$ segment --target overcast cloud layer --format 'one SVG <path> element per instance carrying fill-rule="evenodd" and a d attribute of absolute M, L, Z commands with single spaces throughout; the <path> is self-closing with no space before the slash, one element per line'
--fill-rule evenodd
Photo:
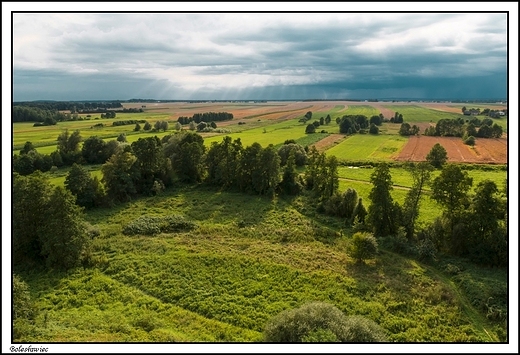
<path fill-rule="evenodd" d="M 248 14 L 182 14 L 178 13 L 144 14 L 27 14 L 14 13 L 13 18 L 13 66 L 14 100 L 82 100 L 147 98 L 188 100 L 211 99 L 368 99 L 372 98 L 453 99 L 501 99 L 507 97 L 507 15 L 498 13 L 492 14 L 375 13 L 279 14 L 266 13 Z"/>

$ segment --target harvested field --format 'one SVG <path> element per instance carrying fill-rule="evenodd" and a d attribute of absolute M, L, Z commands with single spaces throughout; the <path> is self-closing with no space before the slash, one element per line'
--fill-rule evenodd
<path fill-rule="evenodd" d="M 329 136 L 319 141 L 313 145 L 320 152 L 322 152 L 330 148 L 344 140 L 346 136 L 342 134 L 330 134 Z"/>
<path fill-rule="evenodd" d="M 381 112 L 385 118 L 390 118 L 394 116 L 396 112 L 380 104 L 372 104 L 372 106 L 373 106 Z"/>
<path fill-rule="evenodd" d="M 464 144 L 461 138 L 457 137 L 442 137 L 420 136 L 412 136 L 409 140 L 396 159 L 400 161 L 425 161 L 427 155 L 433 146 L 437 143 L 441 144 L 446 150 L 448 154 L 448 162 L 479 163 L 495 163 L 503 164 L 507 163 L 507 140 L 503 138 L 497 139 L 477 139 L 476 144 L 474 148 Z"/>

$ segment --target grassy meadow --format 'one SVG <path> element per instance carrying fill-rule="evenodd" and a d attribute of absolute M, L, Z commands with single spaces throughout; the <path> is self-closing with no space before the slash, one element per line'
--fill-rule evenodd
<path fill-rule="evenodd" d="M 87 220 L 101 230 L 101 236 L 93 240 L 94 267 L 74 270 L 65 274 L 34 271 L 22 276 L 30 285 L 40 311 L 33 327 L 29 327 L 19 336 L 20 341 L 53 341 L 82 342 L 91 341 L 196 342 L 203 341 L 220 342 L 261 341 L 263 328 L 267 320 L 284 309 L 297 307 L 309 301 L 322 301 L 332 303 L 347 315 L 362 315 L 377 322 L 394 342 L 498 342 L 504 336 L 499 327 L 491 322 L 471 304 L 481 302 L 471 298 L 471 292 L 484 292 L 501 298 L 506 289 L 506 274 L 495 272 L 492 277 L 497 287 L 492 290 L 481 290 L 479 285 L 484 277 L 478 269 L 458 261 L 445 263 L 464 270 L 452 276 L 437 265 L 424 264 L 382 249 L 377 258 L 360 265 L 346 254 L 348 238 L 342 222 L 315 212 L 304 195 L 292 200 L 278 198 L 274 200 L 230 192 L 219 192 L 201 187 L 185 186 L 153 198 L 142 198 L 109 210 L 100 209 L 86 213 Z M 191 232 L 145 236 L 126 236 L 121 233 L 125 225 L 142 215 L 162 215 L 171 213 L 182 214 L 199 226 Z M 467 289 L 458 288 L 456 275 L 471 284 Z"/>
<path fill-rule="evenodd" d="M 22 268 L 18 273 L 28 284 L 38 312 L 33 324 L 26 324 L 13 336 L 16 342 L 262 342 L 262 330 L 269 319 L 284 310 L 298 307 L 309 301 L 324 301 L 334 305 L 347 315 L 362 315 L 382 326 L 390 342 L 494 343 L 507 341 L 507 326 L 503 318 L 494 321 L 495 312 L 508 313 L 508 270 L 478 267 L 462 259 L 439 256 L 435 261 L 423 262 L 394 253 L 381 244 L 377 257 L 359 264 L 347 252 L 353 231 L 341 219 L 318 213 L 315 200 L 306 192 L 295 197 L 261 197 L 199 185 L 178 184 L 153 197 L 142 197 L 113 206 L 85 211 L 85 218 L 100 234 L 91 241 L 89 264 L 67 272 Z M 55 126 L 32 127 L 32 123 L 13 123 L 13 153 L 17 153 L 27 141 L 32 141 L 39 153 L 48 154 L 56 149 L 56 138 L 66 127 L 71 132 L 79 128 L 83 139 L 96 135 L 107 141 L 125 132 L 130 143 L 142 137 L 170 134 L 177 116 L 166 106 L 151 112 L 120 114 L 114 119 L 94 119 L 59 123 Z M 264 111 L 217 126 L 231 131 L 224 134 L 203 134 L 206 147 L 228 135 L 233 139 L 240 138 L 245 147 L 257 141 L 264 147 L 270 144 L 278 146 L 289 138 L 306 147 L 340 131 L 334 118 L 349 114 L 378 115 L 380 110 L 370 105 L 334 104 L 327 109 L 313 111 L 313 102 L 301 106 L 313 112 L 312 121 L 330 114 L 333 122 L 316 129 L 327 133 L 305 134 L 305 126 L 298 118 L 264 119 Z M 397 135 L 398 124 L 383 123 L 380 135 L 358 134 L 349 137 L 324 152 L 339 158 L 339 191 L 355 188 L 365 207 L 369 206 L 371 163 L 392 162 L 409 139 Z M 142 216 L 164 216 L 181 215 L 196 225 L 192 231 L 130 236 L 123 234 L 124 227 Z M 417 105 L 378 104 L 403 114 L 406 122 L 433 122 L 462 115 L 438 111 Z M 473 189 L 483 179 L 492 179 L 502 190 L 507 174 L 505 167 L 468 165 L 464 168 L 473 179 Z M 391 165 L 394 199 L 402 204 L 412 183 L 411 175 L 399 162 Z M 440 206 L 429 197 L 430 189 L 427 185 L 420 203 L 419 226 L 426 226 L 442 213 Z M 170 130 L 166 132 L 133 132 L 134 125 L 112 126 L 113 120 L 148 120 L 152 125 L 159 120 L 169 120 Z M 63 186 L 70 166 L 45 173 L 52 185 Z M 207 104 L 187 104 L 181 108 L 203 112 L 218 111 Z M 92 175 L 102 179 L 101 165 L 86 166 Z M 228 113 L 245 105 L 225 104 Z M 272 107 L 283 115 L 285 104 L 277 104 Z M 362 162 L 363 167 L 349 166 L 349 162 Z M 90 128 L 97 123 L 105 123 L 103 128 Z"/>

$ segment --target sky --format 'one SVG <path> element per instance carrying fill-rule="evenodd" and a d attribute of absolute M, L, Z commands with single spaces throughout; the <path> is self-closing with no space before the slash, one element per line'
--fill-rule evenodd
<path fill-rule="evenodd" d="M 502 13 L 204 13 L 14 13 L 12 24 L 13 101 L 46 100 L 123 100 L 136 98 L 191 100 L 397 99 L 503 99 L 507 97 L 508 29 L 507 15 Z"/>

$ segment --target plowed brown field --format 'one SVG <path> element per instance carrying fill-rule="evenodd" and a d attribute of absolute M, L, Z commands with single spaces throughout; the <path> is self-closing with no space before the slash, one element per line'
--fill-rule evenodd
<path fill-rule="evenodd" d="M 322 152 L 337 144 L 346 138 L 347 136 L 343 134 L 330 134 L 330 135 L 323 139 L 317 142 L 313 145 L 320 152 Z"/>
<path fill-rule="evenodd" d="M 395 160 L 404 161 L 425 161 L 427 155 L 433 146 L 437 143 L 441 144 L 447 151 L 449 162 L 483 163 L 507 164 L 507 140 L 504 138 L 490 138 L 486 139 L 477 137 L 475 146 L 473 147 L 464 144 L 461 138 L 457 137 L 442 137 L 420 136 L 414 136 L 409 138 L 408 142 Z"/>

